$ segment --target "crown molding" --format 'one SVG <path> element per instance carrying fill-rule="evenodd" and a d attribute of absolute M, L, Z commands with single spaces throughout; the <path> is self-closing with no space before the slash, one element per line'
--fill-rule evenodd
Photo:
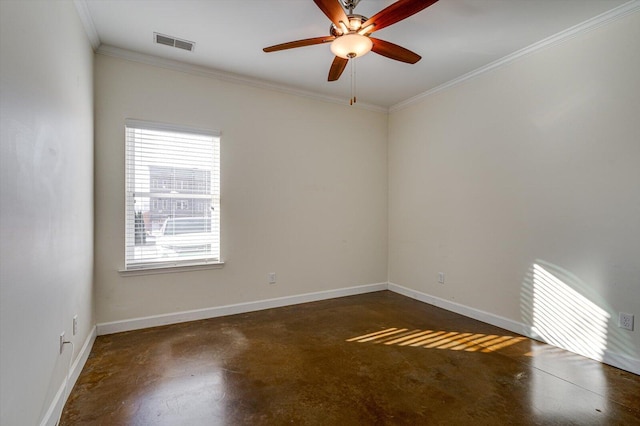
<path fill-rule="evenodd" d="M 167 69 L 173 70 L 241 85 L 264 89 L 326 102 L 347 105 L 346 99 L 327 96 L 319 93 L 297 89 L 257 79 L 250 78 L 202 66 L 190 64 L 178 61 L 141 53 L 109 45 L 101 44 L 96 51 L 97 54 L 114 57 Z M 352 107 L 378 112 L 388 113 L 388 108 L 372 104 L 364 103 L 358 103 Z"/>
<path fill-rule="evenodd" d="M 491 71 L 505 66 L 524 57 L 544 49 L 561 44 L 571 39 L 622 18 L 633 13 L 640 11 L 640 0 L 632 0 L 606 12 L 526 47 L 504 57 L 431 89 L 394 105 L 389 108 L 389 112 L 395 112 L 403 109 L 415 104 L 428 97 L 463 83 Z"/>
<path fill-rule="evenodd" d="M 86 0 L 74 0 L 74 4 L 89 40 L 90 44 L 95 52 L 101 44 L 99 36 L 96 29 L 87 5 Z"/>
<path fill-rule="evenodd" d="M 315 92 L 298 89 L 258 79 L 251 78 L 206 67 L 158 57 L 112 46 L 101 44 L 100 40 L 87 6 L 86 0 L 73 0 L 91 44 L 96 53 L 119 58 L 223 81 L 322 101 L 342 105 L 346 104 L 345 99 L 325 95 Z M 386 113 L 395 112 L 415 104 L 428 97 L 473 79 L 493 70 L 498 69 L 541 50 L 558 45 L 578 36 L 622 18 L 633 13 L 640 11 L 640 0 L 632 0 L 617 7 L 533 44 L 426 91 L 389 107 L 365 103 L 358 103 L 352 107 L 378 112 Z"/>

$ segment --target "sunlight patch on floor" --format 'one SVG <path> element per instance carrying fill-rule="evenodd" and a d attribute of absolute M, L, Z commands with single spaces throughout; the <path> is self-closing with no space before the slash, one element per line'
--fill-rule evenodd
<path fill-rule="evenodd" d="M 526 337 L 516 336 L 504 336 L 489 334 L 436 330 L 410 330 L 406 328 L 389 328 L 380 331 L 351 338 L 346 340 L 348 342 L 371 343 L 398 346 L 419 347 L 433 349 L 446 349 L 456 351 L 476 352 L 487 353 L 496 351 L 523 341 Z"/>

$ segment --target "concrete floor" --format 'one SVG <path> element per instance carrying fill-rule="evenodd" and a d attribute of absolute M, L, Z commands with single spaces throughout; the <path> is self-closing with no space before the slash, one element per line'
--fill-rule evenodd
<path fill-rule="evenodd" d="M 640 377 L 388 291 L 374 293 L 99 337 L 67 403 L 61 420 L 64 425 L 268 425 L 277 424 L 330 425 L 470 425 L 640 425 Z"/>

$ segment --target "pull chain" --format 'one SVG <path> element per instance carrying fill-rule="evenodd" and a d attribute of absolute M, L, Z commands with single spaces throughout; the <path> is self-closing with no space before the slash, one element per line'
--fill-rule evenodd
<path fill-rule="evenodd" d="M 351 85 L 351 90 L 350 105 L 352 105 L 356 103 L 356 57 L 357 56 L 353 55 L 350 60 L 351 64 L 350 63 Z"/>
<path fill-rule="evenodd" d="M 353 102 L 355 105 L 356 101 L 356 58 L 353 59 L 352 78 L 352 94 Z"/>

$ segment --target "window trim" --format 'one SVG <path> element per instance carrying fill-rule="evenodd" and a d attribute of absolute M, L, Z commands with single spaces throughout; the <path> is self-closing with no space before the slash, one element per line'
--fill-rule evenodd
<path fill-rule="evenodd" d="M 118 271 L 120 275 L 124 277 L 160 274 L 173 273 L 193 271 L 213 269 L 221 269 L 226 263 L 222 260 L 214 262 L 198 262 L 178 264 L 171 264 L 171 262 L 166 262 L 166 264 L 161 266 L 157 264 L 156 265 L 143 268 L 139 268 L 119 269 Z"/>
<path fill-rule="evenodd" d="M 212 171 L 217 167 L 218 171 L 217 179 L 218 183 L 217 194 L 212 191 L 211 195 L 218 198 L 218 212 L 220 216 L 220 206 L 221 190 L 220 186 L 221 173 L 220 166 L 221 132 L 216 130 L 197 128 L 188 126 L 133 119 L 125 119 L 124 133 L 125 139 L 125 222 L 124 237 L 125 241 L 124 248 L 124 266 L 117 271 L 123 276 L 128 276 L 169 273 L 206 269 L 218 269 L 223 267 L 225 263 L 222 258 L 221 231 L 221 217 L 218 218 L 218 257 L 203 257 L 198 259 L 176 260 L 140 262 L 133 264 L 127 264 L 127 243 L 130 238 L 127 232 L 129 193 L 128 181 L 131 170 L 128 162 L 133 161 L 128 157 L 129 143 L 127 133 L 127 128 L 140 128 L 148 130 L 187 133 L 198 135 L 211 136 L 216 144 L 218 164 L 213 164 Z"/>

